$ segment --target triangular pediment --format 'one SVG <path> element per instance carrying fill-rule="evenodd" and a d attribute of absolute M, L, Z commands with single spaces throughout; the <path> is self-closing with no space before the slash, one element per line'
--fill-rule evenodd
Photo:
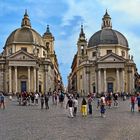
<path fill-rule="evenodd" d="M 97 61 L 99 62 L 125 62 L 125 59 L 121 57 L 114 53 L 109 53 L 111 54 L 108 54 L 102 57 Z"/>
<path fill-rule="evenodd" d="M 19 51 L 18 51 L 15 53 L 9 56 L 7 59 L 12 60 L 36 60 L 34 56 L 30 54 L 29 53 L 22 50 L 21 50 Z"/>

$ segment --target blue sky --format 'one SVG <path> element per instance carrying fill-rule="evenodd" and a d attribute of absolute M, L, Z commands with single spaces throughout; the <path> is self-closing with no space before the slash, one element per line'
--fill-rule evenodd
<path fill-rule="evenodd" d="M 81 23 L 83 23 L 86 36 L 87 40 L 97 31 L 101 29 L 102 18 L 107 8 L 112 20 L 113 29 L 117 30 L 124 34 L 128 41 L 130 50 L 130 54 L 134 56 L 134 60 L 136 64 L 139 72 L 140 70 L 140 37 L 140 15 L 139 17 L 140 9 L 140 0 L 124 0 L 64 0 L 41 0 L 37 1 L 33 0 L 0 0 L 0 52 L 2 52 L 6 40 L 10 33 L 21 26 L 21 22 L 26 8 L 32 25 L 32 28 L 36 30 L 39 34 L 43 35 L 46 30 L 47 24 L 50 24 L 50 29 L 55 38 L 55 50 L 57 55 L 59 66 L 60 71 L 63 79 L 64 84 L 67 85 L 67 77 L 70 72 L 70 68 L 72 63 L 73 58 L 77 50 L 77 45 L 76 47 L 78 36 L 80 31 L 80 27 Z"/>

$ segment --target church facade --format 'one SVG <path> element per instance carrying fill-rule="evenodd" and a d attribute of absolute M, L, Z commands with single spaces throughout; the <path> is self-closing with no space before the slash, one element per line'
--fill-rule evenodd
<path fill-rule="evenodd" d="M 31 27 L 31 25 L 29 17 L 27 13 L 27 11 L 25 11 L 25 13 L 21 23 L 21 28 L 19 28 L 13 31 L 9 36 L 6 41 L 3 51 L 0 55 L 0 90 L 7 93 L 15 93 L 24 91 L 31 92 L 42 92 L 42 93 L 60 89 L 63 85 L 61 75 L 59 71 L 59 67 L 56 54 L 55 55 L 54 44 L 54 38 L 50 30 L 48 25 L 47 29 L 43 36 L 42 36 Z"/>
<path fill-rule="evenodd" d="M 135 81 L 136 65 L 133 60 L 133 56 L 130 56 L 129 52 L 130 48 L 129 47 L 128 42 L 124 35 L 117 31 L 113 29 L 112 28 L 111 18 L 107 11 L 103 17 L 102 20 L 101 30 L 100 30 L 93 34 L 89 40 L 88 42 L 86 38 L 83 30 L 83 26 L 81 26 L 81 30 L 77 44 L 77 52 L 74 57 L 71 67 L 71 72 L 68 77 L 68 87 L 69 91 L 75 91 L 81 94 L 82 95 L 87 95 L 87 94 L 92 92 L 100 94 L 103 92 L 120 92 L 118 93 L 125 92 L 132 93 L 135 89 Z"/>

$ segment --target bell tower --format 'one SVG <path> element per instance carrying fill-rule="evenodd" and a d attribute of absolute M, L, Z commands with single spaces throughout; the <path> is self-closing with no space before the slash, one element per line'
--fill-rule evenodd
<path fill-rule="evenodd" d="M 81 29 L 77 43 L 78 53 L 77 52 L 78 57 L 77 61 L 78 59 L 78 64 L 80 64 L 80 61 L 85 57 L 87 53 L 86 54 L 87 42 L 84 31 L 83 30 L 83 25 L 81 25 Z"/>

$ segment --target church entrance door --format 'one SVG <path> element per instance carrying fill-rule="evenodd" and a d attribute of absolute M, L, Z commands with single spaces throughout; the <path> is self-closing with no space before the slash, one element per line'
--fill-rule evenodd
<path fill-rule="evenodd" d="M 113 84 L 114 83 L 110 82 L 108 84 L 108 92 L 113 92 Z"/>
<path fill-rule="evenodd" d="M 21 81 L 21 92 L 27 91 L 26 90 L 26 81 Z"/>

